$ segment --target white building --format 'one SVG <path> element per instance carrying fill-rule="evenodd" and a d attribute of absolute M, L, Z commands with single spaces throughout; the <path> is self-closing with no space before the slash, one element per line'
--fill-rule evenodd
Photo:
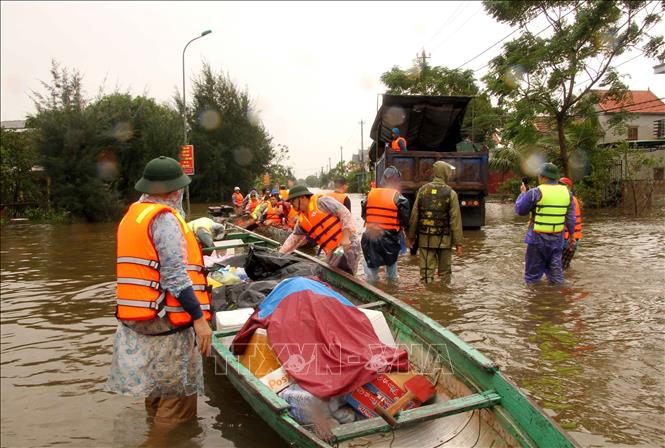
<path fill-rule="evenodd" d="M 630 141 L 652 141 L 665 139 L 665 103 L 655 94 L 649 90 L 645 91 L 633 91 L 630 92 L 630 99 L 622 103 L 618 103 L 611 99 L 602 100 L 596 107 L 599 113 L 599 120 L 605 131 L 600 143 L 612 143 L 625 140 Z M 628 120 L 626 132 L 619 132 L 608 129 L 608 123 L 612 115 L 622 111 L 627 111 L 635 115 Z M 608 90 L 596 90 L 601 97 L 606 94 Z"/>

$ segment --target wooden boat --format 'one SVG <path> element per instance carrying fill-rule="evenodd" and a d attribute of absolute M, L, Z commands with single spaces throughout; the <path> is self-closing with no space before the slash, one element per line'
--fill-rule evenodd
<path fill-rule="evenodd" d="M 237 360 L 228 347 L 236 332 L 215 332 L 213 338 L 213 352 L 219 372 L 223 372 L 260 417 L 288 442 L 297 447 L 453 447 L 489 447 L 514 446 L 537 447 L 567 447 L 579 445 L 514 384 L 500 372 L 497 365 L 433 320 L 397 299 L 346 273 L 330 267 L 314 257 L 299 253 L 300 257 L 320 264 L 320 277 L 360 307 L 382 310 L 397 343 L 409 350 L 409 358 L 414 370 L 428 375 L 436 385 L 437 395 L 433 403 L 402 412 L 399 416 L 397 427 L 391 427 L 381 418 L 366 419 L 336 426 L 332 431 L 332 439 L 326 442 L 288 415 L 289 404 L 261 382 Z M 278 242 L 237 227 L 227 234 L 223 246 L 239 248 L 251 244 L 277 248 Z"/>

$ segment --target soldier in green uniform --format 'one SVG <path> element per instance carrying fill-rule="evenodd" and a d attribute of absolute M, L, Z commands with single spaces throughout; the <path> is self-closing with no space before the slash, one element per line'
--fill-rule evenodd
<path fill-rule="evenodd" d="M 463 242 L 462 223 L 458 197 L 456 192 L 446 183 L 453 167 L 444 161 L 436 161 L 433 166 L 433 181 L 419 188 L 411 213 L 407 235 L 411 248 L 417 236 L 419 243 L 419 260 L 421 281 L 428 283 L 433 281 L 435 270 L 446 282 L 450 277 L 452 264 L 451 259 L 451 250 L 454 245 L 456 255 L 461 255 Z"/>

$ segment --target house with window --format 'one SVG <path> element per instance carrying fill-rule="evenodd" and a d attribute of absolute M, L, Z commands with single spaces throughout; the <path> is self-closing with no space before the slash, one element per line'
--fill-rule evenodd
<path fill-rule="evenodd" d="M 645 147 L 665 145 L 665 102 L 651 90 L 631 90 L 626 101 L 619 103 L 609 98 L 602 99 L 596 107 L 599 114 L 599 121 L 605 131 L 600 143 L 612 143 L 625 140 L 629 141 L 640 142 L 639 146 Z M 622 109 L 634 115 L 628 121 L 626 129 L 621 132 L 609 129 L 608 123 L 612 115 L 622 111 Z M 596 90 L 595 92 L 602 98 L 607 95 L 608 90 Z"/>

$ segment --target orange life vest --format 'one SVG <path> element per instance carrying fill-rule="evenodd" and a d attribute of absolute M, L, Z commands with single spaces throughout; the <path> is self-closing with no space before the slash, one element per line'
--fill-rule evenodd
<path fill-rule="evenodd" d="M 278 206 L 273 206 L 269 201 L 266 208 L 266 216 L 265 221 L 269 222 L 273 224 L 281 224 L 282 220 L 282 214 Z"/>
<path fill-rule="evenodd" d="M 299 221 L 300 227 L 307 232 L 308 236 L 328 255 L 338 247 L 343 237 L 341 223 L 338 217 L 323 211 L 318 208 L 318 200 L 324 195 L 320 194 L 311 196 L 307 214 L 300 212 Z"/>
<path fill-rule="evenodd" d="M 294 207 L 291 207 L 289 210 L 287 220 L 287 224 L 290 228 L 294 228 L 297 221 L 298 221 L 299 215 L 297 211 L 296 211 Z"/>
<path fill-rule="evenodd" d="M 250 198 L 248 203 L 248 207 L 250 212 L 253 212 L 260 202 L 258 198 L 253 200 Z"/>
<path fill-rule="evenodd" d="M 402 137 L 399 137 L 392 141 L 391 145 L 391 149 L 397 152 L 401 152 L 400 141 L 403 141 L 406 148 L 407 141 Z"/>
<path fill-rule="evenodd" d="M 279 191 L 279 195 L 280 199 L 286 201 L 288 198 L 289 189 L 282 189 L 280 190 Z"/>
<path fill-rule="evenodd" d="M 346 194 L 333 191 L 334 192 L 326 193 L 325 196 L 331 197 L 335 199 L 343 205 L 345 205 L 345 201 L 348 197 Z"/>
<path fill-rule="evenodd" d="M 117 236 L 117 258 L 116 317 L 121 320 L 148 320 L 166 315 L 171 323 L 177 326 L 185 325 L 191 322 L 191 316 L 182 308 L 178 299 L 169 292 L 162 289 L 160 283 L 159 258 L 150 234 L 150 227 L 155 217 L 161 213 L 173 213 L 180 224 L 187 245 L 187 271 L 193 285 L 194 292 L 201 305 L 205 319 L 210 320 L 212 316 L 210 310 L 210 293 L 207 284 L 202 252 L 194 234 L 179 213 L 172 208 L 161 204 L 136 202 L 132 204 L 120 223 Z"/>
<path fill-rule="evenodd" d="M 575 227 L 575 231 L 574 235 L 576 240 L 581 239 L 583 235 L 582 232 L 582 226 L 583 220 L 581 212 L 581 208 L 578 200 L 576 196 L 573 196 L 575 206 L 576 216 Z M 564 239 L 569 239 L 569 232 L 566 230 L 564 233 Z"/>
<path fill-rule="evenodd" d="M 243 196 L 242 194 L 238 192 L 234 192 L 232 196 L 232 201 L 234 206 L 239 207 L 241 207 L 243 202 L 244 197 Z"/>
<path fill-rule="evenodd" d="M 377 226 L 384 230 L 399 230 L 400 226 L 398 216 L 398 209 L 395 200 L 399 193 L 397 190 L 389 188 L 372 188 L 368 194 L 366 205 L 366 211 L 365 226 Z"/>

